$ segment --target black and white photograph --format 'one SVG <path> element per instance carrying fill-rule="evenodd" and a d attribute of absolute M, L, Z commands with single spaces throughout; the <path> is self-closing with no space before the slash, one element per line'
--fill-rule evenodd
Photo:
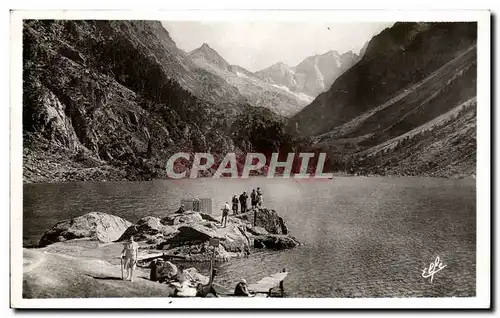
<path fill-rule="evenodd" d="M 489 142 L 490 108 L 489 11 L 440 12 L 435 14 L 389 14 L 345 12 L 229 12 L 213 13 L 165 12 L 148 15 L 127 12 L 12 12 L 11 69 L 12 200 L 19 204 L 11 209 L 11 307 L 162 308 L 379 307 L 376 301 L 386 301 L 386 307 L 489 307 L 490 249 L 489 196 L 479 199 L 480 180 L 489 184 Z"/>

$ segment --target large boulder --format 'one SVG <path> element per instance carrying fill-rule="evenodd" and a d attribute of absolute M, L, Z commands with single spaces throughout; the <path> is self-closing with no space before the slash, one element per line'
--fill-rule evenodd
<path fill-rule="evenodd" d="M 218 230 L 219 237 L 222 237 L 220 244 L 228 251 L 232 252 L 245 253 L 249 254 L 249 249 L 252 244 L 253 246 L 253 237 L 252 239 L 246 234 L 245 227 L 237 226 L 232 227 L 224 228 Z"/>
<path fill-rule="evenodd" d="M 118 241 L 128 240 L 132 235 L 136 241 L 145 241 L 149 243 L 154 243 L 158 242 L 163 241 L 173 236 L 177 231 L 175 227 L 163 224 L 159 218 L 150 216 L 145 216 L 147 217 L 142 218 L 136 223 L 127 228 L 125 232 L 121 236 Z"/>
<path fill-rule="evenodd" d="M 256 226 L 258 227 L 247 226 L 246 228 L 247 232 L 248 232 L 253 235 L 266 235 L 270 233 L 265 229 L 261 227 Z"/>
<path fill-rule="evenodd" d="M 217 237 L 216 228 L 213 223 L 207 222 L 202 223 L 197 223 L 189 224 L 178 227 L 178 233 L 167 242 L 170 244 L 185 244 L 189 243 L 192 244 L 203 243 L 208 241 L 212 238 Z"/>
<path fill-rule="evenodd" d="M 251 223 L 257 227 L 261 227 L 270 233 L 275 234 L 288 234 L 288 230 L 282 217 L 278 216 L 275 210 L 264 208 L 257 209 L 250 211 L 246 213 L 238 215 L 236 217 Z"/>
<path fill-rule="evenodd" d="M 275 249 L 277 250 L 293 248 L 299 246 L 300 244 L 296 239 L 291 236 L 287 235 L 275 235 L 270 234 L 266 235 L 262 235 L 254 237 L 254 248 L 260 248 Z"/>
<path fill-rule="evenodd" d="M 221 227 L 215 223 L 207 221 L 204 222 L 185 225 L 178 228 L 178 233 L 165 243 L 175 245 L 198 244 L 208 242 L 211 238 L 216 238 L 220 240 L 220 244 L 229 252 L 234 252 L 239 253 L 244 252 L 248 252 L 249 248 L 252 244 L 251 240 L 247 235 L 243 226 L 227 224 L 229 225 L 226 227 Z"/>
<path fill-rule="evenodd" d="M 203 220 L 219 223 L 220 221 L 220 220 L 213 217 L 212 215 L 200 212 L 200 214 L 199 212 L 200 216 L 204 219 Z"/>
<path fill-rule="evenodd" d="M 161 220 L 162 223 L 166 225 L 177 225 L 185 223 L 195 223 L 203 221 L 204 219 L 201 214 L 197 212 L 187 211 L 186 212 L 177 214 L 172 214 L 167 216 L 162 219 Z"/>
<path fill-rule="evenodd" d="M 50 229 L 44 233 L 40 240 L 39 245 L 42 247 L 57 242 L 80 238 L 88 238 L 97 240 L 103 242 L 111 242 L 117 240 L 129 227 L 131 223 L 124 219 L 113 215 L 97 212 L 92 212 L 75 218 L 59 222 Z"/>

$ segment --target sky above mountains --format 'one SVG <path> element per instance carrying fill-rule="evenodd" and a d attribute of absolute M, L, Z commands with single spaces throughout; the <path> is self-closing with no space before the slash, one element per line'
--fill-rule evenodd
<path fill-rule="evenodd" d="M 343 53 L 351 50 L 356 53 L 375 35 L 393 24 L 388 22 L 337 23 L 269 22 L 265 21 L 255 22 L 211 22 L 189 21 L 161 21 L 179 48 L 188 52 L 199 47 L 205 42 L 214 49 L 231 64 L 239 65 L 253 72 L 263 69 L 278 62 L 283 62 L 293 67 L 309 56 L 323 53 L 333 50 Z"/>

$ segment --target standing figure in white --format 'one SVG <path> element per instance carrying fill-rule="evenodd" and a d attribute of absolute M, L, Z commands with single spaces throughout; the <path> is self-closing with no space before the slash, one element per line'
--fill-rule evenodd
<path fill-rule="evenodd" d="M 124 265 L 125 270 L 126 268 L 126 275 L 125 280 L 130 280 L 132 283 L 134 279 L 134 270 L 137 263 L 138 257 L 138 245 L 134 240 L 133 236 L 131 236 L 128 242 L 124 245 L 124 249 L 122 251 L 121 258 L 125 260 Z"/>

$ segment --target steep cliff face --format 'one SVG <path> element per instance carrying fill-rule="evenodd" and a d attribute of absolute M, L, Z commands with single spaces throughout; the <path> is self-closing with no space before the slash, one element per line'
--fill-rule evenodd
<path fill-rule="evenodd" d="M 337 51 L 330 51 L 324 54 L 311 56 L 305 59 L 295 67 L 291 67 L 283 63 L 277 63 L 263 70 L 256 72 L 255 75 L 269 83 L 286 87 L 292 91 L 305 94 L 309 96 L 315 97 L 326 90 L 328 90 L 335 80 L 358 61 L 358 56 L 350 51 L 340 55 Z"/>
<path fill-rule="evenodd" d="M 23 172 L 25 182 L 48 182 L 102 180 L 144 180 L 167 177 L 165 166 L 171 155 L 178 152 L 211 152 L 216 158 L 216 164 L 229 152 L 237 152 L 241 146 L 233 141 L 248 140 L 248 132 L 240 128 L 235 134 L 232 123 L 250 109 L 256 117 L 269 117 L 271 123 L 276 122 L 276 114 L 268 114 L 264 108 L 248 104 L 248 98 L 240 94 L 240 88 L 227 82 L 225 78 L 196 65 L 186 53 L 178 49 L 162 25 L 154 21 L 74 21 L 28 20 L 24 22 L 23 39 Z M 190 169 L 190 162 L 177 162 L 176 170 Z M 262 146 L 246 143 L 244 148 L 250 151 Z M 280 148 L 279 141 L 271 145 L 270 153 Z M 212 56 L 215 62 L 222 60 Z M 229 70 L 239 70 L 233 66 Z M 265 136 L 269 139 L 277 136 Z"/>
<path fill-rule="evenodd" d="M 393 27 L 385 30 L 371 40 L 361 61 L 339 78 L 328 92 L 322 94 L 309 106 L 291 119 L 288 128 L 302 135 L 314 136 L 315 148 L 329 152 L 334 169 L 354 173 L 363 173 L 457 177 L 475 176 L 475 119 L 477 75 L 476 23 L 396 23 Z"/>
<path fill-rule="evenodd" d="M 295 90 L 297 83 L 295 79 L 294 72 L 295 74 L 294 68 L 288 65 L 281 62 L 279 62 L 272 65 L 267 68 L 262 70 L 255 73 L 256 76 L 271 84 L 280 85 L 287 87 L 291 89 Z"/>
<path fill-rule="evenodd" d="M 297 83 L 297 90 L 307 93 L 307 94 L 315 97 L 329 88 L 338 77 L 357 62 L 357 57 L 353 52 L 348 52 L 341 55 L 335 51 L 330 51 L 321 55 L 316 55 L 308 58 L 295 67 L 295 76 Z"/>
<path fill-rule="evenodd" d="M 25 21 L 23 33 L 23 120 L 25 181 L 53 181 L 103 179 L 107 180 L 126 179 L 145 179 L 164 176 L 165 163 L 172 153 L 180 151 L 203 151 L 226 152 L 233 147 L 231 139 L 225 134 L 228 120 L 242 108 L 238 101 L 245 101 L 235 89 L 219 78 L 194 66 L 186 56 L 178 50 L 160 23 L 149 21 Z"/>
<path fill-rule="evenodd" d="M 437 69 L 474 44 L 476 40 L 476 25 L 472 23 L 397 23 L 392 27 L 385 30 L 371 40 L 362 59 L 355 65 L 340 77 L 328 91 L 319 95 L 312 103 L 291 119 L 291 126 L 298 126 L 301 134 L 308 135 L 316 135 L 325 133 L 355 117 L 387 101 L 399 91 L 424 79 Z"/>

